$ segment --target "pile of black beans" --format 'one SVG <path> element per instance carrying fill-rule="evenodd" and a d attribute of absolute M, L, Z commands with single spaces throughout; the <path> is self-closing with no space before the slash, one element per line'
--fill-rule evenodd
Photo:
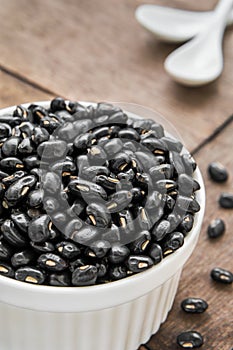
<path fill-rule="evenodd" d="M 152 120 L 136 119 L 128 115 L 117 106 L 105 103 L 85 106 L 77 102 L 66 101 L 61 98 L 54 98 L 48 108 L 33 104 L 27 107 L 17 106 L 12 114 L 0 115 L 0 274 L 24 282 L 57 286 L 85 286 L 110 282 L 124 278 L 148 269 L 182 246 L 186 235 L 192 229 L 195 215 L 200 209 L 195 193 L 201 186 L 192 178 L 197 165 L 189 153 L 184 153 L 182 143 L 165 135 L 163 127 Z"/>

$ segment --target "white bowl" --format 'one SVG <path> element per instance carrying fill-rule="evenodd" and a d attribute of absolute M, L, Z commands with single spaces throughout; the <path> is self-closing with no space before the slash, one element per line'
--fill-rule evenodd
<path fill-rule="evenodd" d="M 192 253 L 196 245 L 203 220 L 205 204 L 205 192 L 203 180 L 199 169 L 197 168 L 194 178 L 201 184 L 201 189 L 197 193 L 197 199 L 200 203 L 201 209 L 195 216 L 193 229 L 188 234 L 182 247 L 148 270 L 121 280 L 103 285 L 84 287 L 57 287 L 33 285 L 5 277 L 0 276 L 0 338 L 1 350 L 94 350 L 136 350 L 140 344 L 147 342 L 152 334 L 156 333 L 160 326 L 166 319 L 167 315 L 173 304 L 183 266 Z M 11 112 L 15 107 L 0 110 L 0 114 Z M 43 106 L 48 106 L 48 102 L 40 102 Z"/>

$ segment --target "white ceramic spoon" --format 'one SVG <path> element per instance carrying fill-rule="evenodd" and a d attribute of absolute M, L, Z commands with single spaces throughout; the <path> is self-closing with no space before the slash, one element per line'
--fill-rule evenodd
<path fill-rule="evenodd" d="M 137 8 L 135 14 L 136 18 L 141 25 L 146 29 L 151 32 L 159 39 L 166 42 L 181 43 L 186 41 L 192 38 L 202 30 L 213 17 L 215 11 L 206 11 L 202 12 L 194 11 L 189 11 L 166 7 L 154 5 L 142 5 Z M 229 14 L 228 21 L 228 25 L 233 25 L 233 10 L 231 10 Z"/>
<path fill-rule="evenodd" d="M 229 12 L 233 4 L 233 0 L 221 0 L 215 9 L 212 19 L 204 29 L 191 40 L 170 54 L 165 61 L 164 66 L 166 71 L 173 79 L 182 84 L 192 86 L 198 86 L 207 84 L 216 79 L 221 73 L 223 69 L 223 62 L 222 41 Z"/>

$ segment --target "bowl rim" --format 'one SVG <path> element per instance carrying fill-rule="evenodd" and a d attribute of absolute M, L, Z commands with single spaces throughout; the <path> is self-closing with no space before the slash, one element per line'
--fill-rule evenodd
<path fill-rule="evenodd" d="M 205 208 L 205 189 L 204 182 L 198 165 L 194 173 L 194 177 L 199 183 L 201 187 L 197 194 L 197 198 L 201 208 L 199 212 L 194 215 L 194 224 L 192 229 L 185 238 L 184 245 L 172 254 L 168 256 L 159 263 L 147 270 L 120 280 L 99 285 L 78 287 L 61 287 L 41 285 L 35 285 L 19 281 L 0 275 L 0 287 L 1 291 L 0 298 L 0 302 L 15 306 L 39 311 L 62 312 L 82 312 L 98 310 L 116 306 L 130 301 L 142 296 L 172 278 L 177 271 L 181 269 L 191 254 L 197 242 L 204 216 Z M 47 107 L 50 101 L 41 101 L 22 104 L 25 107 L 33 103 Z M 14 110 L 16 106 L 12 106 L 0 110 L 0 114 L 10 113 Z M 96 104 L 91 102 L 79 102 L 85 105 Z"/>

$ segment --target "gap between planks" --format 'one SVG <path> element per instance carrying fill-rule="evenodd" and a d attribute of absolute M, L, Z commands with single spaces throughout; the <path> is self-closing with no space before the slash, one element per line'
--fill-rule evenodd
<path fill-rule="evenodd" d="M 59 96 L 65 98 L 66 100 L 66 97 L 45 87 L 18 73 L 0 64 L 0 71 L 1 71 L 10 76 L 25 84 L 30 86 L 42 92 L 50 94 L 55 96 Z M 194 155 L 201 151 L 206 145 L 214 140 L 219 134 L 225 130 L 225 128 L 233 122 L 233 115 L 231 115 L 219 126 L 205 139 L 191 151 L 191 154 Z"/>

